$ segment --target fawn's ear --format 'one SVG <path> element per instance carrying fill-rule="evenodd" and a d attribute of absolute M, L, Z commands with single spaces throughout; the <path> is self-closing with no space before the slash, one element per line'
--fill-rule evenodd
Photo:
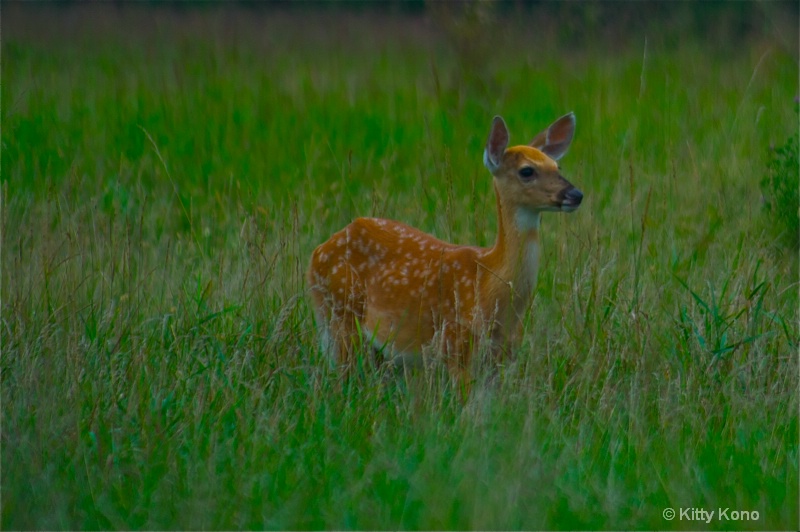
<path fill-rule="evenodd" d="M 509 143 L 509 134 L 504 121 L 501 116 L 495 116 L 492 122 L 491 130 L 487 141 L 484 153 L 484 164 L 490 172 L 494 173 L 499 167 L 502 161 L 502 157 Z"/>
<path fill-rule="evenodd" d="M 529 144 L 529 146 L 539 149 L 554 160 L 558 160 L 566 154 L 573 139 L 576 123 L 575 114 L 571 112 L 557 120 L 546 129 L 538 134 Z"/>

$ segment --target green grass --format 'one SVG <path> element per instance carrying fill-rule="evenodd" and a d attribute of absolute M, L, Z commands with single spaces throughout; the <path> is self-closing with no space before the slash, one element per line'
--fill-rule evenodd
<path fill-rule="evenodd" d="M 88 31 L 74 10 L 55 11 L 3 5 L 2 87 L 2 529 L 798 529 L 798 259 L 784 252 L 762 211 L 760 184 L 769 144 L 779 145 L 799 128 L 792 101 L 798 93 L 797 30 L 778 4 L 764 4 L 764 22 L 732 41 L 655 26 L 617 40 L 566 43 L 555 18 L 536 20 L 541 31 L 532 42 L 530 12 L 503 27 L 501 15 L 448 23 L 379 15 L 230 12 L 227 25 L 212 11 L 98 10 Z M 495 383 L 479 383 L 463 405 L 440 372 L 389 381 L 371 370 L 344 384 L 319 353 L 303 275 L 312 249 L 358 214 L 400 219 L 446 239 L 485 245 L 495 238 L 494 196 L 480 156 L 493 114 L 505 116 L 515 143 L 523 142 L 570 109 L 577 113 L 578 131 L 562 172 L 586 194 L 578 213 L 545 217 L 541 274 L 523 345 Z M 757 511 L 760 520 L 699 522 L 661 517 L 665 507 Z M 494 36 L 469 47 L 471 31 Z"/>

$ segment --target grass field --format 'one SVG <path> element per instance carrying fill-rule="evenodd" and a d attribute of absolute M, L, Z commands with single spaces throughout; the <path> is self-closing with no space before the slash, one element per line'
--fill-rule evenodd
<path fill-rule="evenodd" d="M 769 149 L 797 131 L 798 59 L 797 10 L 779 3 L 747 4 L 757 16 L 743 29 L 712 6 L 691 25 L 672 12 L 629 33 L 605 31 L 593 15 L 600 4 L 551 4 L 515 15 L 478 9 L 462 15 L 256 11 L 95 7 L 58 9 L 9 4 L 2 7 L 2 522 L 2 529 L 799 529 L 798 511 L 798 256 L 773 236 L 759 190 Z M 522 143 L 570 109 L 577 115 L 577 134 L 562 171 L 586 196 L 577 213 L 544 217 L 542 267 L 522 346 L 494 383 L 478 383 L 464 405 L 440 371 L 393 381 L 368 370 L 343 383 L 319 351 L 303 275 L 312 249 L 357 215 L 383 216 L 403 221 L 450 241 L 487 245 L 495 239 L 495 202 L 481 153 L 493 114 L 505 116 L 514 143 Z M 695 520 L 690 508 L 716 512 L 710 522 Z"/>

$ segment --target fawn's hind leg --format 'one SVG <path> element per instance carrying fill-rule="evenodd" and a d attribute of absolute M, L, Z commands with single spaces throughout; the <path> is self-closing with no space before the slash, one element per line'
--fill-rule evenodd
<path fill-rule="evenodd" d="M 361 343 L 359 323 L 363 321 L 366 305 L 366 297 L 365 288 L 358 278 L 357 274 L 349 264 L 343 264 L 341 268 L 345 268 L 345 274 L 332 281 L 329 290 L 330 298 L 327 297 L 329 326 L 334 361 L 337 365 L 342 366 L 349 372 L 355 361 L 355 355 Z"/>

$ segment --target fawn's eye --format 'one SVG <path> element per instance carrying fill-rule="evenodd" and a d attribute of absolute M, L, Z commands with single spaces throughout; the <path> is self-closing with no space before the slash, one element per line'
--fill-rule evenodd
<path fill-rule="evenodd" d="M 536 172 L 533 168 L 529 166 L 525 166 L 519 170 L 519 176 L 527 181 L 532 179 L 536 176 Z"/>

